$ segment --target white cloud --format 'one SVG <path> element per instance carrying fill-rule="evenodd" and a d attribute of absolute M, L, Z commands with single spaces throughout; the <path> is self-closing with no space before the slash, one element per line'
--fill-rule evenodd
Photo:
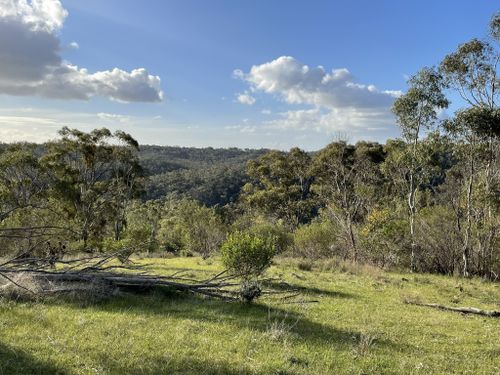
<path fill-rule="evenodd" d="M 392 120 L 385 111 L 362 111 L 352 108 L 325 110 L 317 108 L 302 110 L 291 110 L 286 112 L 280 113 L 280 118 L 265 123 L 265 127 L 278 129 L 311 130 L 328 134 L 334 134 L 339 132 L 343 132 L 361 135 L 371 132 L 395 132 L 397 129 Z"/>
<path fill-rule="evenodd" d="M 242 104 L 249 105 L 253 105 L 256 101 L 257 100 L 246 91 L 243 93 L 237 94 L 237 101 Z"/>
<path fill-rule="evenodd" d="M 379 90 L 373 85 L 361 84 L 356 82 L 350 72 L 346 68 L 336 69 L 328 72 L 321 66 L 314 68 L 302 64 L 293 57 L 283 56 L 270 62 L 253 66 L 247 74 L 238 69 L 233 72 L 233 76 L 243 80 L 249 84 L 251 90 L 264 92 L 276 96 L 289 104 L 304 105 L 310 108 L 289 111 L 281 114 L 281 118 L 267 122 L 267 126 L 284 129 L 316 130 L 329 133 L 342 130 L 356 132 L 363 130 L 370 131 L 374 129 L 384 130 L 393 126 L 394 121 L 390 108 L 395 98 L 402 94 L 398 90 Z"/>
<path fill-rule="evenodd" d="M 130 117 L 130 116 L 123 115 L 110 113 L 106 113 L 100 112 L 101 113 L 97 113 L 97 117 L 103 120 L 107 120 L 115 122 L 116 121 L 123 123 L 129 122 L 131 118 Z"/>
<path fill-rule="evenodd" d="M 272 111 L 268 109 L 264 109 L 260 112 L 263 113 L 261 114 L 268 115 L 272 114 Z"/>
<path fill-rule="evenodd" d="M 340 69 L 335 69 L 328 73 L 320 66 L 313 68 L 302 64 L 292 57 L 282 56 L 275 60 L 261 65 L 253 66 L 248 74 L 238 74 L 237 76 L 247 81 L 253 89 L 263 91 L 270 94 L 276 94 L 282 97 L 286 102 L 294 104 L 307 104 L 332 108 L 353 107 L 361 108 L 388 107 L 399 93 L 394 91 L 379 91 L 375 86 L 356 83 L 348 70 L 344 68 Z"/>
<path fill-rule="evenodd" d="M 160 88 L 160 77 L 149 74 L 144 68 L 135 69 L 129 72 L 117 68 L 91 73 L 84 69 L 65 61 L 61 57 L 61 44 L 58 34 L 68 13 L 62 6 L 59 0 L 34 0 L 30 2 L 23 0 L 0 0 L 0 93 L 11 95 L 37 95 L 50 98 L 87 100 L 94 96 L 101 96 L 124 102 L 154 102 L 162 100 L 163 94 Z M 74 42 L 69 45 L 76 48 L 78 43 Z"/>
<path fill-rule="evenodd" d="M 73 41 L 74 42 L 69 43 L 69 47 L 72 49 L 79 49 L 79 44 L 77 42 Z"/>

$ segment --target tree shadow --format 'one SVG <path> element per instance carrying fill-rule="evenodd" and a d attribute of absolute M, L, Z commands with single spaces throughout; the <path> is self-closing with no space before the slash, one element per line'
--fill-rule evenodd
<path fill-rule="evenodd" d="M 22 350 L 12 347 L 0 342 L 0 375 L 22 374 L 25 375 L 65 375 L 67 371 L 58 368 L 52 364 L 36 359 L 30 354 Z"/>
<path fill-rule="evenodd" d="M 125 366 L 117 362 L 112 363 L 108 362 L 103 363 L 106 369 L 108 374 L 130 374 L 155 375 L 166 374 L 189 375 L 195 375 L 199 374 L 208 375 L 250 375 L 256 373 L 249 369 L 241 366 L 232 366 L 222 361 L 213 361 L 199 360 L 191 357 L 178 359 L 160 358 L 148 358 L 146 366 L 142 365 L 134 366 Z"/>
<path fill-rule="evenodd" d="M 125 296 L 118 296 L 85 306 L 89 309 L 114 313 L 133 314 L 137 316 L 158 315 L 167 315 L 171 318 L 182 320 L 186 319 L 208 323 L 218 323 L 223 322 L 233 326 L 237 329 L 250 329 L 259 331 L 264 333 L 269 331 L 271 325 L 276 324 L 289 330 L 292 335 L 292 340 L 331 345 L 341 350 L 351 350 L 359 341 L 362 333 L 333 327 L 319 322 L 312 321 L 299 311 L 287 310 L 274 306 L 270 306 L 258 303 L 229 302 L 189 295 L 178 292 L 160 292 L 156 290 L 141 295 L 133 294 Z M 387 340 L 380 339 L 376 341 L 379 346 L 395 346 L 395 344 Z M 81 308 L 81 306 L 70 303 L 73 308 Z"/>
<path fill-rule="evenodd" d="M 294 291 L 302 293 L 306 295 L 312 295 L 319 296 L 321 295 L 334 298 L 357 298 L 357 296 L 353 294 L 339 291 L 335 291 L 322 289 L 316 287 L 304 286 L 299 285 L 281 281 L 282 282 L 274 281 L 264 281 L 262 284 L 267 287 L 271 288 L 275 290 L 284 291 Z"/>

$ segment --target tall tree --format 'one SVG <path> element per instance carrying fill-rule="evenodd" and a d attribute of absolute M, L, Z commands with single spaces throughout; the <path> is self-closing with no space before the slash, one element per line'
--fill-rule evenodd
<path fill-rule="evenodd" d="M 311 172 L 311 158 L 305 151 L 293 147 L 288 153 L 277 151 L 272 151 L 255 160 L 248 162 L 247 173 L 252 181 L 244 186 L 242 199 L 248 205 L 268 215 L 285 221 L 287 225 L 292 227 L 310 220 L 314 213 L 317 203 L 311 188 L 314 177 Z"/>
<path fill-rule="evenodd" d="M 422 172 L 425 167 L 421 162 L 421 158 L 418 145 L 422 132 L 431 128 L 437 120 L 438 110 L 448 107 L 448 102 L 441 89 L 441 76 L 435 70 L 428 68 L 424 68 L 409 80 L 409 89 L 405 94 L 396 99 L 392 109 L 397 118 L 397 122 L 401 129 L 403 138 L 408 145 L 409 165 L 407 179 L 407 200 L 411 241 L 411 262 L 410 266 L 412 271 L 416 271 L 416 260 L 417 242 L 415 236 L 415 222 L 417 195 L 418 188 L 422 180 Z"/>
<path fill-rule="evenodd" d="M 358 262 L 358 244 L 354 226 L 369 199 L 373 195 L 377 180 L 380 176 L 378 164 L 384 159 L 382 147 L 377 144 L 359 143 L 354 146 L 341 141 L 332 143 L 319 152 L 314 161 L 314 170 L 316 177 L 313 188 L 320 198 L 327 211 L 335 220 L 343 230 L 344 236 L 354 262 Z"/>
<path fill-rule="evenodd" d="M 483 253 L 488 246 L 490 255 L 494 247 L 495 233 L 498 229 L 495 220 L 492 202 L 495 200 L 495 187 L 499 182 L 498 164 L 500 125 L 500 111 L 498 105 L 500 80 L 498 76 L 498 64 L 500 60 L 500 13 L 496 13 L 492 18 L 490 24 L 490 41 L 486 40 L 473 39 L 458 46 L 457 50 L 444 58 L 440 65 L 440 71 L 443 77 L 446 87 L 459 94 L 467 106 L 459 110 L 452 119 L 445 122 L 445 130 L 459 142 L 463 144 L 461 156 L 467 166 L 464 170 L 464 183 L 466 187 L 466 221 L 463 244 L 463 275 L 468 277 L 470 270 L 470 261 L 472 248 L 471 241 L 474 211 L 477 205 L 474 201 L 474 188 L 480 175 L 484 176 L 487 217 L 490 229 L 484 240 L 480 242 Z M 484 165 L 484 173 L 480 172 L 481 168 L 480 164 Z"/>
<path fill-rule="evenodd" d="M 134 182 L 140 172 L 137 154 L 139 144 L 129 135 L 119 131 L 113 134 L 107 129 L 97 129 L 87 133 L 65 127 L 58 133 L 63 137 L 59 140 L 49 143 L 47 152 L 42 159 L 42 163 L 51 174 L 52 182 L 51 194 L 54 199 L 61 203 L 62 209 L 70 221 L 75 223 L 79 238 L 86 250 L 90 236 L 94 239 L 102 238 L 105 233 L 107 223 L 111 222 L 115 224 L 115 238 L 120 236 L 116 232 L 120 226 L 115 223 L 123 219 L 125 203 L 134 193 L 137 186 Z"/>

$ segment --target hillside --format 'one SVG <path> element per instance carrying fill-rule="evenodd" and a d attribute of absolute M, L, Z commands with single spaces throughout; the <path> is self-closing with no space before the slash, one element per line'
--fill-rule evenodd
<path fill-rule="evenodd" d="M 267 297 L 252 305 L 203 299 L 184 295 L 153 294 L 116 297 L 108 301 L 39 303 L 6 301 L 0 304 L 0 325 L 2 336 L 0 347 L 0 374 L 204 374 L 208 375 L 265 374 L 309 375 L 340 374 L 499 374 L 499 369 L 500 319 L 465 315 L 405 304 L 405 298 L 456 306 L 475 306 L 486 309 L 497 309 L 500 298 L 499 285 L 475 279 L 461 280 L 441 276 L 389 273 L 375 268 L 331 262 L 317 263 L 311 271 L 299 270 L 297 261 L 278 259 L 267 275 L 287 282 L 300 290 L 299 303 L 290 303 Z M 189 268 L 189 275 L 212 275 L 221 269 L 215 260 L 204 261 L 199 258 L 145 259 L 158 272 L 171 273 Z"/>
<path fill-rule="evenodd" d="M 192 198 L 210 206 L 226 204 L 235 200 L 247 178 L 245 171 L 247 161 L 263 155 L 267 150 L 255 150 L 231 148 L 225 149 L 182 147 L 141 145 L 140 158 L 141 162 L 149 178 L 146 185 L 145 199 L 158 199 L 168 195 L 184 196 Z"/>

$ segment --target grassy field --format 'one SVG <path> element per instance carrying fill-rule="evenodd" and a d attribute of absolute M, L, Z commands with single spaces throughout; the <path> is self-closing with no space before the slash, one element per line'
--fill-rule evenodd
<path fill-rule="evenodd" d="M 437 276 L 388 273 L 365 267 L 330 267 L 326 264 L 315 267 L 310 271 L 299 270 L 295 261 L 279 260 L 268 272 L 269 276 L 278 277 L 301 289 L 301 299 L 319 301 L 314 303 L 284 303 L 275 299 L 263 299 L 252 305 L 224 302 L 190 296 L 155 292 L 144 296 L 115 297 L 111 300 L 84 305 L 67 302 L 24 302 L 0 301 L 0 374 L 304 374 L 500 374 L 500 319 L 465 315 L 405 304 L 404 299 L 417 299 L 454 306 L 473 306 L 488 309 L 498 309 L 500 301 L 499 284 Z M 156 271 L 170 273 L 176 269 L 193 268 L 192 274 L 213 273 L 220 267 L 216 261 L 203 261 L 197 258 L 154 259 Z"/>

